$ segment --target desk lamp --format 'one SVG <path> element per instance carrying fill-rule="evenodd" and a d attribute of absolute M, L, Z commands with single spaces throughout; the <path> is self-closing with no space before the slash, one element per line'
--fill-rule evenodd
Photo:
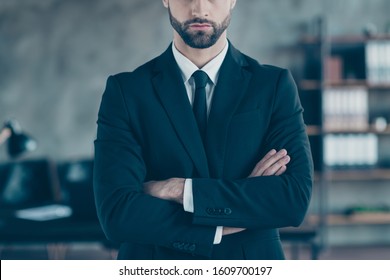
<path fill-rule="evenodd" d="M 37 148 L 37 142 L 32 137 L 27 134 L 23 133 L 20 124 L 15 120 L 6 121 L 3 127 L 0 131 L 0 145 L 8 140 L 8 144 L 7 151 L 11 158 L 15 158 L 26 152 L 31 152 Z"/>

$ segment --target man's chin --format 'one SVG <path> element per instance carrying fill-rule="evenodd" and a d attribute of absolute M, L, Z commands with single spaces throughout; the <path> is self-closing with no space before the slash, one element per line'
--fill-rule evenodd
<path fill-rule="evenodd" d="M 214 42 L 210 42 L 210 40 L 197 40 L 193 41 L 188 41 L 186 42 L 190 47 L 198 49 L 205 49 L 210 47 L 214 45 L 216 43 Z"/>
<path fill-rule="evenodd" d="M 185 37 L 187 38 L 183 38 L 187 45 L 192 46 L 190 47 L 202 49 L 207 48 L 215 44 L 215 42 L 213 42 L 212 37 L 211 35 L 203 33 L 201 34 L 198 32 L 197 34 L 190 36 Z"/>

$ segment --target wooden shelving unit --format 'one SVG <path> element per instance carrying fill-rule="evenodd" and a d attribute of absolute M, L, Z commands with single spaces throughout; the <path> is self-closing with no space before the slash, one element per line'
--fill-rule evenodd
<path fill-rule="evenodd" d="M 321 135 L 322 131 L 321 130 L 321 126 L 315 125 L 310 125 L 306 127 L 307 134 L 310 136 L 312 136 Z"/>
<path fill-rule="evenodd" d="M 321 45 L 325 41 L 330 42 L 334 45 L 347 45 L 347 46 L 360 44 L 361 45 L 373 40 L 390 40 L 390 35 L 386 34 L 380 34 L 369 36 L 352 35 L 334 36 L 329 36 L 322 34 L 317 35 L 319 36 L 307 35 L 302 36 L 300 41 L 300 45 Z"/>
<path fill-rule="evenodd" d="M 309 136 L 313 136 L 325 134 L 361 134 L 372 133 L 380 135 L 389 135 L 390 137 L 390 127 L 385 128 L 387 129 L 382 130 L 378 129 L 375 125 L 371 125 L 366 129 L 347 129 L 349 130 L 343 129 L 334 129 L 330 130 L 328 129 L 324 129 L 319 125 L 309 125 L 305 128 Z"/>
<path fill-rule="evenodd" d="M 354 226 L 358 225 L 370 227 L 375 225 L 390 226 L 390 212 L 381 212 L 361 211 L 348 215 L 340 214 L 329 206 L 329 199 L 332 199 L 332 189 L 340 185 L 344 188 L 349 188 L 352 196 L 356 184 L 362 185 L 367 184 L 367 192 L 380 191 L 373 185 L 381 182 L 384 186 L 388 180 L 390 186 L 390 151 L 390 128 L 390 79 L 384 79 L 372 80 L 372 63 L 369 59 L 368 44 L 388 44 L 387 55 L 390 56 L 390 35 L 380 35 L 368 37 L 347 35 L 334 37 L 328 36 L 324 22 L 322 22 L 321 33 L 316 36 L 305 36 L 299 41 L 298 46 L 303 52 L 305 59 L 303 74 L 301 79 L 297 81 L 301 97 L 302 104 L 305 110 L 304 116 L 307 127 L 307 132 L 312 145 L 313 158 L 315 165 L 315 182 L 320 198 L 313 198 L 318 200 L 319 210 L 314 213 L 309 213 L 305 221 L 306 225 L 319 225 L 326 231 L 335 226 L 342 227 Z M 357 88 L 367 91 L 366 116 L 367 121 L 366 125 L 351 127 L 344 125 L 327 126 L 332 119 L 327 116 L 325 93 L 334 89 L 340 91 L 352 91 Z M 376 148 L 377 152 L 374 163 L 356 165 L 349 163 L 344 165 L 328 166 L 329 162 L 325 162 L 325 140 L 330 134 L 336 141 L 344 136 L 353 138 L 369 135 L 377 139 L 378 143 Z M 343 115 L 343 108 L 339 106 L 336 114 Z M 382 48 L 381 59 L 385 55 Z M 390 209 L 390 197 L 387 202 Z M 390 71 L 383 66 L 384 71 Z M 347 110 L 353 110 L 347 106 Z M 349 96 L 354 93 L 348 92 Z M 343 154 L 342 148 L 339 153 Z M 381 193 L 377 193 L 380 198 Z M 345 208 L 349 208 L 346 203 Z"/>
<path fill-rule="evenodd" d="M 313 90 L 311 91 L 321 90 L 322 87 L 343 87 L 360 86 L 365 87 L 371 90 L 381 90 L 386 91 L 390 90 L 390 82 L 388 83 L 378 83 L 374 84 L 369 82 L 365 80 L 356 80 L 348 79 L 350 80 L 330 81 L 326 81 L 322 83 L 321 81 L 317 80 L 302 80 L 299 82 L 299 86 L 301 90 L 306 90 L 308 91 Z"/>
<path fill-rule="evenodd" d="M 373 225 L 390 225 L 390 213 L 384 212 L 378 212 L 376 213 L 364 213 L 348 215 L 338 214 L 330 214 L 326 216 L 326 224 L 329 226 L 353 226 L 360 225 L 358 226 L 364 225 L 368 226 Z M 318 223 L 319 219 L 319 215 L 311 215 L 307 218 L 309 222 L 314 224 Z"/>
<path fill-rule="evenodd" d="M 386 180 L 390 180 L 390 169 L 382 168 L 369 168 L 369 169 L 337 170 L 329 170 L 323 172 L 323 176 L 325 180 L 332 182 L 351 181 L 349 182 L 357 181 L 361 182 L 364 181 L 368 182 L 375 181 Z"/>
<path fill-rule="evenodd" d="M 324 129 L 324 133 L 329 134 L 363 134 L 372 133 L 377 135 L 381 135 L 390 136 L 390 129 L 388 126 L 386 129 L 382 130 L 377 129 L 375 126 L 376 125 L 371 125 L 366 129 L 348 129 L 350 130 L 342 129 Z"/>

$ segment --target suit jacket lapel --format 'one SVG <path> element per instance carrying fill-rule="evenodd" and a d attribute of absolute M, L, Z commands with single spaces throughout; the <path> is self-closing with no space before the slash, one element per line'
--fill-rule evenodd
<path fill-rule="evenodd" d="M 228 135 L 229 123 L 246 91 L 252 74 L 245 67 L 247 63 L 243 55 L 230 44 L 228 53 L 222 65 L 213 98 L 212 105 L 208 121 L 206 141 L 206 150 L 209 163 L 209 169 L 211 177 L 222 178 L 223 174 L 223 168 L 227 137 Z"/>
<path fill-rule="evenodd" d="M 180 71 L 176 63 L 170 46 L 156 61 L 155 68 L 156 74 L 152 81 L 156 92 L 169 117 L 172 124 L 179 138 L 192 159 L 200 177 L 207 178 L 209 177 L 208 163 L 205 151 L 190 104 L 186 92 L 181 75 Z"/>

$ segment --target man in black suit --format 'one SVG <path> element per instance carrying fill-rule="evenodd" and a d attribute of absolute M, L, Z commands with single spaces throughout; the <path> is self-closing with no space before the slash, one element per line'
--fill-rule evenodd
<path fill-rule="evenodd" d="M 111 240 L 121 244 L 118 259 L 284 259 L 278 231 L 280 227 L 297 226 L 302 222 L 310 200 L 312 184 L 312 163 L 310 149 L 302 116 L 302 110 L 294 81 L 287 70 L 261 64 L 236 50 L 227 39 L 226 31 L 236 0 L 162 0 L 168 10 L 174 34 L 173 42 L 163 54 L 130 73 L 122 73 L 109 77 L 99 112 L 97 137 L 95 145 L 94 189 L 98 215 L 105 234 Z"/>

